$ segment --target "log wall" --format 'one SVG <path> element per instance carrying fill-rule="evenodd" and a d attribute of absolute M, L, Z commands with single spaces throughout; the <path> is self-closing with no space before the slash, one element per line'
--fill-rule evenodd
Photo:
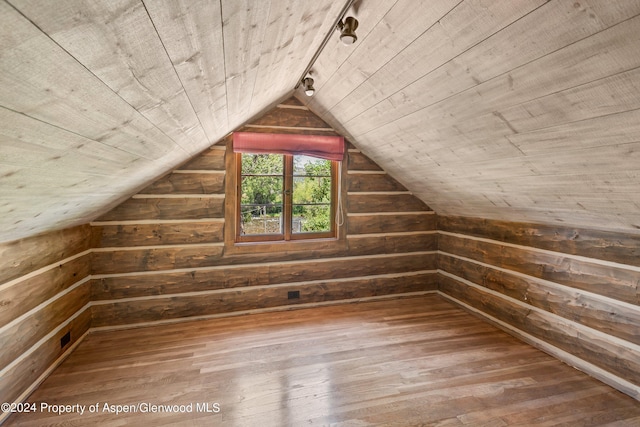
<path fill-rule="evenodd" d="M 341 201 L 345 212 L 336 239 L 279 243 L 235 244 L 235 172 L 229 137 L 157 180 L 91 224 L 0 245 L 0 399 L 19 402 L 90 328 L 110 329 L 269 310 L 277 310 L 374 298 L 398 297 L 439 290 L 441 294 L 521 338 L 640 400 L 640 237 L 590 230 L 456 217 L 438 217 L 429 208 L 350 143 L 341 171 Z M 336 135 L 335 131 L 293 98 L 238 130 L 242 131 Z M 70 331 L 70 342 L 61 346 L 61 338 Z M 289 299 L 291 291 L 299 291 L 299 298 Z"/>
<path fill-rule="evenodd" d="M 640 236 L 629 235 L 584 229 L 455 217 L 438 217 L 438 278 L 440 291 L 448 298 L 479 314 L 521 338 L 638 399 L 640 395 Z"/>
<path fill-rule="evenodd" d="M 93 328 L 110 328 L 215 316 L 249 311 L 281 309 L 391 295 L 395 296 L 437 291 L 435 215 L 429 208 L 350 144 L 342 169 L 341 199 L 344 207 L 344 221 L 335 239 L 279 243 L 234 244 L 235 178 L 231 138 L 226 139 L 149 186 L 91 224 L 99 246 L 93 252 L 91 290 Z M 239 130 L 252 132 L 336 134 L 333 130 L 293 97 Z M 290 291 L 299 291 L 300 298 L 288 299 Z"/>
<path fill-rule="evenodd" d="M 90 288 L 90 268 L 91 248 L 93 244 L 90 226 L 85 225 L 60 231 L 52 232 L 11 242 L 0 244 L 0 402 L 20 401 L 30 393 L 46 375 L 79 341 L 90 327 L 91 313 L 89 308 Z M 67 343 L 61 340 L 67 333 L 71 334 Z M 7 414 L 0 414 L 1 421 Z"/>

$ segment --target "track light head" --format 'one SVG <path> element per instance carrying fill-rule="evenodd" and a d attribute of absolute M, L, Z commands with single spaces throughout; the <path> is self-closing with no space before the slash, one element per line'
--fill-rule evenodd
<path fill-rule="evenodd" d="M 350 45 L 356 42 L 357 37 L 355 32 L 359 24 L 357 20 L 353 17 L 348 17 L 343 20 L 338 22 L 338 28 L 341 32 L 340 39 L 344 45 Z"/>
<path fill-rule="evenodd" d="M 314 82 L 313 78 L 309 77 L 305 77 L 302 82 L 304 87 L 305 94 L 310 97 L 311 95 L 312 97 L 315 92 L 315 90 L 313 86 Z"/>

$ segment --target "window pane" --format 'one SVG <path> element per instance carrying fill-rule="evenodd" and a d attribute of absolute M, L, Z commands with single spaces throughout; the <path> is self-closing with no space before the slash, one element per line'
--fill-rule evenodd
<path fill-rule="evenodd" d="M 254 204 L 264 205 L 275 204 L 282 204 L 283 186 L 283 176 L 242 176 L 241 201 L 241 205 Z"/>
<path fill-rule="evenodd" d="M 266 206 L 264 205 L 241 205 L 241 235 L 247 235 L 278 234 L 283 234 L 283 225 L 282 204 Z"/>
<path fill-rule="evenodd" d="M 297 234 L 322 233 L 322 237 L 329 235 L 334 228 L 332 214 L 333 190 L 332 175 L 334 162 L 307 156 L 287 156 L 276 154 L 253 154 L 243 153 L 241 159 L 239 194 L 240 203 L 239 234 L 255 240 L 277 240 L 285 238 L 292 233 Z M 293 175 L 284 176 L 285 166 L 288 172 L 293 162 Z M 291 188 L 291 192 L 284 193 L 285 188 Z"/>
<path fill-rule="evenodd" d="M 332 220 L 331 215 L 331 204 L 332 196 L 331 173 L 332 161 L 305 156 L 294 156 L 294 169 L 292 203 L 293 203 L 292 233 L 330 232 Z"/>
<path fill-rule="evenodd" d="M 266 175 L 283 175 L 284 166 L 283 155 L 277 154 L 246 154 L 242 154 L 242 175 L 251 175 L 255 174 Z"/>
<path fill-rule="evenodd" d="M 327 232 L 331 231 L 331 208 L 329 204 L 323 205 L 293 205 L 292 233 L 302 233 L 323 232 Z"/>
<path fill-rule="evenodd" d="M 243 155 L 243 169 L 241 179 L 241 234 L 245 235 L 258 234 L 283 234 L 283 180 L 282 171 L 277 175 L 270 175 L 282 167 L 282 155 L 256 155 Z M 244 162 L 246 161 L 255 175 L 245 176 Z"/>
<path fill-rule="evenodd" d="M 331 177 L 301 177 L 297 176 L 293 178 L 293 204 L 308 204 L 331 203 Z"/>
<path fill-rule="evenodd" d="M 331 176 L 331 167 L 332 163 L 331 161 L 307 156 L 301 156 L 297 155 L 293 157 L 294 167 L 293 176 Z"/>

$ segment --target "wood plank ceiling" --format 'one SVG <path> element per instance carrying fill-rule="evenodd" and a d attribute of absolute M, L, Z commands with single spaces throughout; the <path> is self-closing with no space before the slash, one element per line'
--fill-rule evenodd
<path fill-rule="evenodd" d="M 301 99 L 440 214 L 568 224 L 640 233 L 640 1 L 572 0 L 432 0 L 357 0 L 349 13 L 359 18 L 358 43 L 345 47 L 333 36 L 311 71 L 316 83 L 316 96 Z M 289 95 L 344 3 L 327 0 L 103 0 L 2 0 L 0 6 L 0 242 L 92 220 L 156 178 Z"/>
<path fill-rule="evenodd" d="M 256 1 L 248 0 L 203 1 L 183 0 L 55 0 L 13 0 L 0 2 L 0 242 L 47 230 L 88 222 L 152 180 L 210 145 L 254 115 L 290 93 L 342 6 L 330 0 L 299 1 L 295 0 Z"/>
<path fill-rule="evenodd" d="M 428 2 L 398 0 L 343 60 L 325 54 L 318 63 L 317 93 L 308 103 L 323 119 L 352 137 L 360 148 L 440 214 L 575 225 L 639 233 L 640 223 L 640 1 L 613 2 L 602 0 L 553 1 L 541 0 L 440 0 Z"/>

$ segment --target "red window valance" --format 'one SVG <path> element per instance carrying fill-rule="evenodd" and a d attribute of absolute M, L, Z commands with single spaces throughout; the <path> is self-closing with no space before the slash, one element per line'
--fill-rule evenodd
<path fill-rule="evenodd" d="M 233 135 L 233 146 L 234 152 L 247 153 L 271 153 L 297 155 L 305 155 L 329 160 L 342 161 L 344 153 L 344 138 L 336 136 L 303 135 L 293 134 L 277 134 L 263 133 L 235 132 Z"/>

